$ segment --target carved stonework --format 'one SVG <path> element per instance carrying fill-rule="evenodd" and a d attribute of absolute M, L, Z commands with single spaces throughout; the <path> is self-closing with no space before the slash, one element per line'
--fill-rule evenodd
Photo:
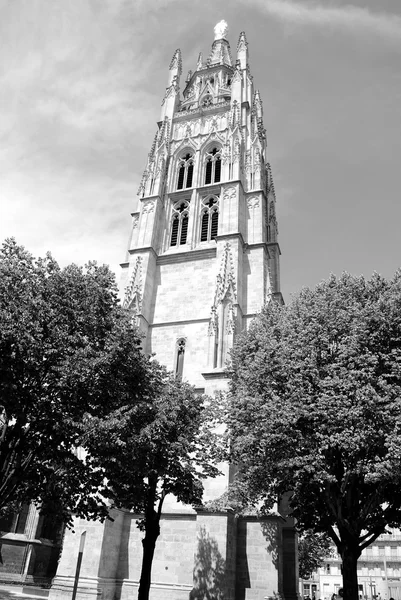
<path fill-rule="evenodd" d="M 244 51 L 242 50 L 247 50 L 248 46 L 244 30 L 240 34 L 239 39 L 237 45 L 237 52 Z"/>
<path fill-rule="evenodd" d="M 231 245 L 227 242 L 224 247 L 219 272 L 216 279 L 216 284 L 214 301 L 211 310 L 208 332 L 210 336 L 217 334 L 219 325 L 218 312 L 218 307 L 222 305 L 226 307 L 227 314 L 226 321 L 226 329 L 225 333 L 233 333 L 235 328 L 235 320 L 234 305 L 237 301 L 236 296 L 236 286 L 235 282 L 233 261 L 231 253 Z"/>
<path fill-rule="evenodd" d="M 219 273 L 217 276 L 216 285 L 215 300 L 214 304 L 215 306 L 219 303 L 223 302 L 227 295 L 234 301 L 236 301 L 236 295 L 233 262 L 231 252 L 231 245 L 227 242 L 224 247 L 222 259 Z"/>
<path fill-rule="evenodd" d="M 269 215 L 267 224 L 270 228 L 272 232 L 273 230 L 276 237 L 278 234 L 278 225 L 275 210 L 275 206 L 274 201 L 273 201 L 269 203 Z"/>
<path fill-rule="evenodd" d="M 181 53 L 180 49 L 177 49 L 174 54 L 171 61 L 169 66 L 169 70 L 176 69 L 177 69 L 179 74 L 183 73 L 182 72 L 182 60 Z"/>
<path fill-rule="evenodd" d="M 139 215 L 134 215 L 132 219 L 132 226 L 133 230 L 137 229 L 138 227 L 139 219 Z"/>
<path fill-rule="evenodd" d="M 233 157 L 233 162 L 235 163 L 240 161 L 240 145 L 238 141 L 235 144 L 234 152 Z"/>
<path fill-rule="evenodd" d="M 131 310 L 137 315 L 141 311 L 142 307 L 142 257 L 138 256 L 135 263 L 129 285 L 126 287 L 125 292 L 123 303 L 123 308 Z"/>
<path fill-rule="evenodd" d="M 212 118 L 210 127 L 210 131 L 215 131 L 218 127 L 218 122 L 217 117 L 213 117 L 215 118 Z"/>
<path fill-rule="evenodd" d="M 251 162 L 251 158 L 250 151 L 247 151 L 246 154 L 245 165 L 245 169 L 246 173 L 250 173 L 251 171 L 251 166 L 252 168 Z"/>
<path fill-rule="evenodd" d="M 223 197 L 224 200 L 227 201 L 234 199 L 236 196 L 236 190 L 234 187 L 230 187 L 226 189 L 225 189 Z"/>
<path fill-rule="evenodd" d="M 226 143 L 222 149 L 222 161 L 225 166 L 229 161 L 230 155 L 230 149 L 229 144 Z"/>
<path fill-rule="evenodd" d="M 153 200 L 148 200 L 142 203 L 142 214 L 146 214 L 151 213 L 154 211 L 155 207 L 155 201 Z"/>
<path fill-rule="evenodd" d="M 255 196 L 248 198 L 247 203 L 247 205 L 249 209 L 253 209 L 258 208 L 260 204 L 260 200 L 259 197 Z"/>
<path fill-rule="evenodd" d="M 235 317 L 233 304 L 231 303 L 228 308 L 227 322 L 226 327 L 226 332 L 227 334 L 231 334 L 235 332 Z"/>
<path fill-rule="evenodd" d="M 217 316 L 216 307 L 212 305 L 211 309 L 211 313 L 208 330 L 208 335 L 211 336 L 216 335 L 218 330 L 218 320 Z"/>

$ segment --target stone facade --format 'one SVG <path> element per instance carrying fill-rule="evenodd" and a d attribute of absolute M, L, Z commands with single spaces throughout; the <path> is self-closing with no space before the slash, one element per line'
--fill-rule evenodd
<path fill-rule="evenodd" d="M 132 313 L 145 335 L 144 352 L 155 353 L 159 361 L 201 391 L 211 395 L 227 387 L 225 367 L 236 333 L 245 328 L 266 301 L 274 297 L 280 301 L 279 248 L 277 240 L 276 199 L 270 166 L 267 161 L 262 102 L 254 88 L 248 60 L 248 46 L 244 32 L 239 37 L 236 61 L 232 60 L 224 26 L 217 28 L 211 52 L 206 62 L 200 54 L 195 72 L 190 71 L 180 92 L 182 65 L 180 50 L 175 52 L 169 68 L 168 86 L 163 99 L 160 119 L 139 190 L 138 205 L 132 215 L 132 228 L 126 260 L 122 265 L 123 304 Z M 261 521 L 252 517 L 237 519 L 230 510 L 214 513 L 179 505 L 172 499 L 166 502 L 153 565 L 151 600 L 199 600 L 206 598 L 233 600 L 260 600 L 280 594 L 288 598 L 296 597 L 297 584 L 295 537 L 293 525 L 277 514 Z M 79 600 L 95 596 L 106 600 L 130 598 L 138 583 L 142 550 L 135 515 L 117 510 L 114 522 L 103 526 L 78 521 L 74 533 L 67 534 L 62 557 L 51 594 L 51 600 L 64 600 L 71 589 L 80 533 L 84 528 L 88 532 L 78 591 Z M 222 476 L 206 484 L 205 500 L 217 498 L 226 492 L 230 473 L 228 465 Z"/>

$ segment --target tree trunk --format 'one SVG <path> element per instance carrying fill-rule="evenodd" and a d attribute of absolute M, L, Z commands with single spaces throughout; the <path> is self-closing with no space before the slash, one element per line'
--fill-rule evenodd
<path fill-rule="evenodd" d="M 359 600 L 357 569 L 357 562 L 360 555 L 359 546 L 350 545 L 346 544 L 343 548 L 341 553 L 342 559 L 343 590 L 343 596 L 344 600 Z"/>
<path fill-rule="evenodd" d="M 159 516 L 154 510 L 152 516 L 146 518 L 145 529 L 145 536 L 142 541 L 143 549 L 143 553 L 141 573 L 138 594 L 138 600 L 148 600 L 151 582 L 151 571 L 156 541 L 160 533 Z"/>

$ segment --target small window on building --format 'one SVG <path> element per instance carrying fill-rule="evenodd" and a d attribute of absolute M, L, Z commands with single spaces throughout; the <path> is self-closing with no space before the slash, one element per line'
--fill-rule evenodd
<path fill-rule="evenodd" d="M 189 216 L 189 201 L 182 201 L 184 202 L 179 202 L 174 205 L 172 218 L 171 225 L 170 246 L 182 245 L 186 244 L 187 239 Z"/>
<path fill-rule="evenodd" d="M 185 346 L 186 344 L 185 339 L 181 338 L 181 339 L 177 340 L 176 354 L 175 375 L 177 379 L 182 380 L 184 361 L 185 350 Z"/>
<path fill-rule="evenodd" d="M 184 189 L 192 187 L 193 173 L 194 163 L 193 154 L 187 153 L 184 157 L 180 158 L 178 164 L 178 173 L 177 190 Z"/>
<path fill-rule="evenodd" d="M 215 240 L 218 234 L 218 218 L 219 214 L 218 209 L 218 201 L 216 197 L 211 197 L 203 200 L 202 204 L 203 206 L 201 214 L 201 242 Z"/>
<path fill-rule="evenodd" d="M 205 178 L 205 184 L 216 183 L 220 182 L 221 178 L 221 150 L 216 147 L 210 152 L 206 153 Z"/>
<path fill-rule="evenodd" d="M 9 513 L 5 516 L 0 519 L 0 529 L 3 533 L 7 533 L 24 534 L 29 512 L 29 504 L 24 504 L 19 512 Z"/>

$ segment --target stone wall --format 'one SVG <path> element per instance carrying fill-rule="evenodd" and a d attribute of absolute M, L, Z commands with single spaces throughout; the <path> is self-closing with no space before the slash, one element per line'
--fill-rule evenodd
<path fill-rule="evenodd" d="M 212 513 L 201 509 L 194 511 L 188 508 L 186 513 L 168 513 L 163 515 L 161 521 L 161 532 L 156 545 L 152 573 L 150 600 L 203 600 L 210 597 L 219 600 L 263 600 L 267 597 L 273 599 L 277 593 L 283 593 L 282 582 L 289 574 L 291 557 L 284 556 L 284 564 L 280 558 L 283 554 L 283 534 L 286 521 L 277 515 L 259 521 L 256 517 L 236 518 L 230 509 Z M 114 510 L 111 515 L 113 519 L 104 523 L 90 523 L 78 518 L 74 524 L 74 533 L 67 534 L 57 575 L 50 593 L 50 600 L 70 600 L 74 583 L 81 533 L 86 530 L 86 539 L 76 600 L 133 600 L 137 595 L 142 559 L 142 534 L 135 523 L 139 517 L 128 512 Z M 287 538 L 286 547 L 290 550 Z"/>

